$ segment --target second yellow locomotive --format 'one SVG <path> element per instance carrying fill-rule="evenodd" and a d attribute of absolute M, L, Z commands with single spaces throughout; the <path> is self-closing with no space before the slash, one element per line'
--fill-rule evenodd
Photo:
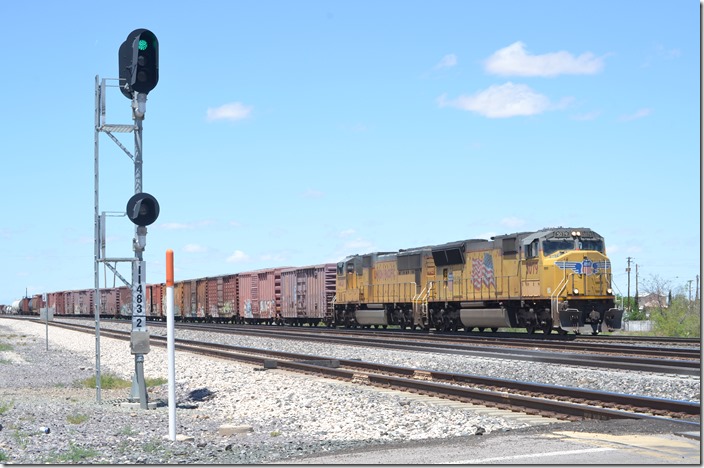
<path fill-rule="evenodd" d="M 539 330 L 550 334 L 552 330 L 596 333 L 621 328 L 622 310 L 616 308 L 611 284 L 612 278 L 610 261 L 606 255 L 603 237 L 590 229 L 560 227 L 491 237 L 491 240 L 475 239 L 390 252 L 380 252 L 348 257 L 337 265 L 337 282 L 335 302 L 335 322 L 348 327 L 395 324 L 401 327 L 444 330 L 497 329 L 501 327 L 524 328 L 530 333 Z"/>

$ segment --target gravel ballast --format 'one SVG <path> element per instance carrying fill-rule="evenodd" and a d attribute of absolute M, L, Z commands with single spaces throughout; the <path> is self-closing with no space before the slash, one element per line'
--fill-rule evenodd
<path fill-rule="evenodd" d="M 95 374 L 95 336 L 56 328 L 49 328 L 49 353 L 45 349 L 45 329 L 42 323 L 0 319 L 0 462 L 30 464 L 53 463 L 92 463 L 205 464 L 268 463 L 309 455 L 381 444 L 435 438 L 476 437 L 476 433 L 495 433 L 522 428 L 528 425 L 515 419 L 483 415 L 470 409 L 438 405 L 366 387 L 279 371 L 261 371 L 250 365 L 216 360 L 180 352 L 176 353 L 177 406 L 177 433 L 193 438 L 189 441 L 171 441 L 163 437 L 169 432 L 165 385 L 149 389 L 150 400 L 163 402 L 153 411 L 110 404 L 128 397 L 129 390 L 101 390 L 102 404 L 97 404 L 95 388 L 79 388 L 76 383 Z M 681 399 L 699 399 L 699 379 L 576 369 L 530 363 L 515 364 L 508 361 L 423 353 L 394 352 L 346 346 L 303 344 L 288 340 L 276 340 L 177 330 L 177 338 L 210 341 L 351 359 L 356 358 L 433 369 L 449 366 L 453 372 L 479 373 L 534 381 L 561 380 L 560 385 L 589 386 L 593 380 L 600 389 Z M 134 369 L 134 358 L 130 353 L 128 343 L 103 337 L 100 342 L 102 373 L 130 379 Z M 154 346 L 145 357 L 145 376 L 155 378 L 167 376 L 166 351 Z M 246 426 L 244 432 L 222 436 L 218 431 L 223 425 Z M 150 333 L 163 334 L 155 326 Z"/>

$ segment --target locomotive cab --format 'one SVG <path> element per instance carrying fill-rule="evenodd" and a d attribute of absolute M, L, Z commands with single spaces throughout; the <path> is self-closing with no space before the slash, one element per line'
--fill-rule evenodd
<path fill-rule="evenodd" d="M 536 261 L 533 271 L 538 273 L 541 286 L 540 297 L 549 298 L 550 314 L 553 322 L 561 331 L 572 331 L 576 333 L 590 332 L 595 335 L 600 331 L 610 331 L 620 328 L 623 311 L 615 308 L 615 300 L 611 286 L 611 265 L 605 254 L 604 238 L 589 229 L 567 229 L 559 228 L 544 232 L 532 239 L 528 239 L 524 250 L 527 266 L 533 257 Z"/>

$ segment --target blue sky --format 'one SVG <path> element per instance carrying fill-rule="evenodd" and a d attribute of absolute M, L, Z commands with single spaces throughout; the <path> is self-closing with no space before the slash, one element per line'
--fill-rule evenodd
<path fill-rule="evenodd" d="M 635 288 L 635 263 L 642 282 L 655 274 L 678 288 L 700 272 L 701 151 L 700 146 L 700 4 L 695 1 L 358 1 L 207 1 L 116 3 L 27 1 L 0 3 L 3 106 L 2 136 L 4 202 L 0 233 L 0 304 L 8 304 L 24 294 L 93 287 L 93 156 L 95 76 L 117 78 L 118 48 L 132 30 L 142 27 L 152 30 L 160 40 L 160 82 L 148 97 L 144 134 L 144 190 L 158 197 L 162 214 L 149 229 L 145 254 L 148 282 L 164 282 L 165 249 L 174 249 L 177 280 L 279 266 L 299 266 L 338 261 L 349 254 L 385 251 L 554 226 L 590 227 L 605 237 L 617 288 L 626 294 L 626 258 L 633 257 L 631 295 Z M 133 192 L 133 166 L 129 158 L 104 133 L 101 137 L 100 211 L 122 211 Z M 108 257 L 132 257 L 133 225 L 125 218 L 113 217 L 108 220 Z M 107 96 L 108 122 L 131 123 L 130 102 L 112 87 Z M 132 138 L 121 134 L 122 143 L 132 149 Z M 112 286 L 113 274 L 100 272 Z"/>

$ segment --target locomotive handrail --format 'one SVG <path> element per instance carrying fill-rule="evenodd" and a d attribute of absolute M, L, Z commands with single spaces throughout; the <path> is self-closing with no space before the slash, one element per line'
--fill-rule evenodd
<path fill-rule="evenodd" d="M 566 287 L 568 283 L 568 279 L 572 274 L 568 276 L 566 270 L 563 277 L 555 291 L 554 290 L 550 297 L 551 303 L 551 315 L 557 314 L 558 310 L 559 300 L 559 296 Z"/>
<path fill-rule="evenodd" d="M 379 300 L 382 302 L 404 302 L 406 297 L 412 297 L 412 295 L 407 293 L 410 290 L 414 292 L 417 291 L 417 284 L 414 282 L 405 282 L 401 283 L 371 284 L 364 285 L 364 287 L 368 288 L 369 294 L 366 302 L 375 302 Z"/>

